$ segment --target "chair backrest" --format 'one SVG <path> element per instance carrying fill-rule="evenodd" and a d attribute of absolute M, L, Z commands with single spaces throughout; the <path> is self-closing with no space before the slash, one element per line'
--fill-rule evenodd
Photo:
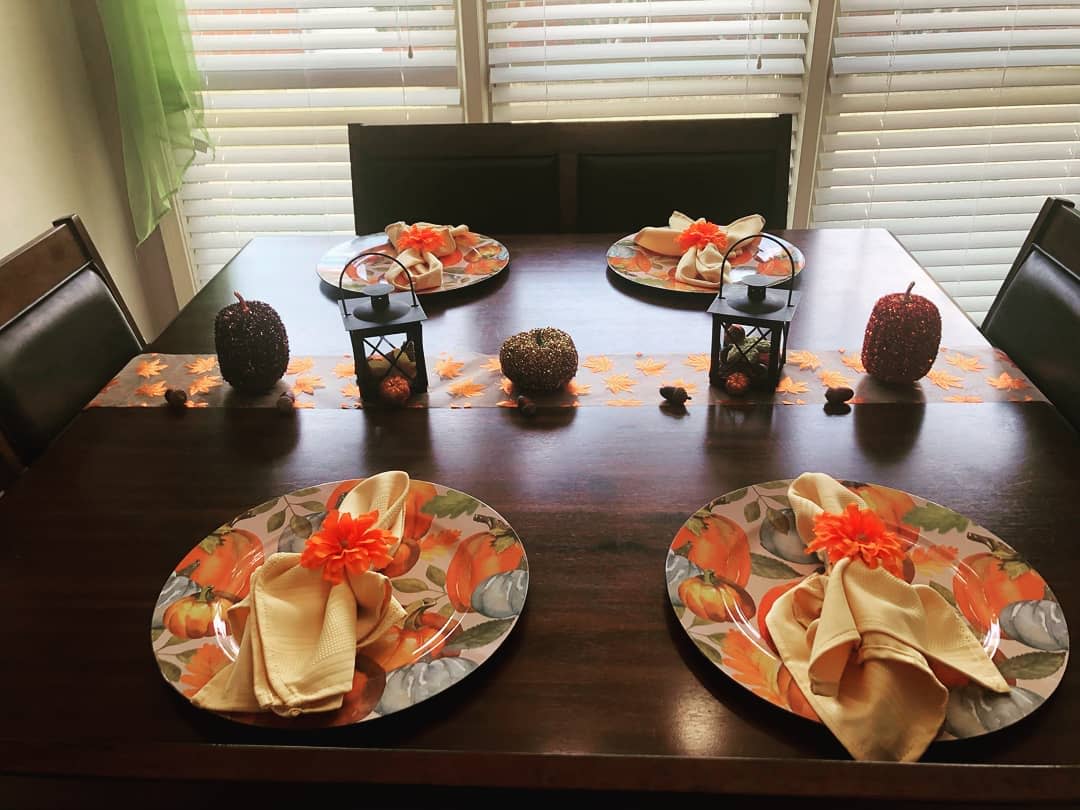
<path fill-rule="evenodd" d="M 673 210 L 724 224 L 748 213 L 761 213 L 771 228 L 786 227 L 791 131 L 791 116 L 769 118 L 424 125 L 349 125 L 349 136 L 355 223 L 357 234 L 376 232 L 397 220 L 468 224 L 473 230 L 494 235 L 533 232 L 632 232 L 646 225 L 664 225 Z"/>
<path fill-rule="evenodd" d="M 53 222 L 54 227 L 0 261 L 0 287 L 5 292 L 0 301 L 0 433 L 25 465 L 30 463 L 144 344 L 137 328 L 81 221 L 75 215 Z"/>
<path fill-rule="evenodd" d="M 1004 351 L 1023 370 L 1075 428 L 1080 429 L 1080 366 L 1075 349 L 1076 337 L 1080 332 L 1080 217 L 1070 200 L 1049 198 L 1044 205 L 980 328 L 989 341 Z"/>

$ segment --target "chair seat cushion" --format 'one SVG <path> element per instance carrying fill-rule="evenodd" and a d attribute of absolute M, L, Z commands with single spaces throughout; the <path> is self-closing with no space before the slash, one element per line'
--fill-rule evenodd
<path fill-rule="evenodd" d="M 138 342 L 112 295 L 100 277 L 95 272 L 84 271 L 78 273 L 3 328 L 0 334 L 0 428 L 26 463 L 30 463 L 124 365 L 139 349 Z"/>

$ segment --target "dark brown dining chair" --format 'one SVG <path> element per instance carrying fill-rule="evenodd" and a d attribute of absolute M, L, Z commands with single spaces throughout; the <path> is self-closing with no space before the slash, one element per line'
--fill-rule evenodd
<path fill-rule="evenodd" d="M 349 125 L 349 137 L 355 224 L 357 234 L 377 232 L 396 220 L 465 224 L 479 232 L 493 234 L 558 232 L 631 232 L 645 225 L 664 225 L 673 209 L 724 224 L 748 213 L 761 213 L 771 228 L 786 227 L 791 131 L 791 116 L 777 118 L 413 125 Z"/>
<path fill-rule="evenodd" d="M 991 343 L 1005 352 L 1041 390 L 1076 429 L 1080 431 L 1080 364 L 1076 352 L 1077 338 L 1080 334 L 1080 216 L 1070 200 L 1048 197 L 981 326 L 982 332 Z"/>
<path fill-rule="evenodd" d="M 0 261 L 0 370 L 0 434 L 17 461 L 28 466 L 128 360 L 145 347 L 139 331 L 80 219 L 74 215 L 53 222 L 53 227 Z"/>

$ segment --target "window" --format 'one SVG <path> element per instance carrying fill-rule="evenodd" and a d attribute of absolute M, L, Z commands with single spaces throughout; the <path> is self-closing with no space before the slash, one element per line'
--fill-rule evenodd
<path fill-rule="evenodd" d="M 977 322 L 982 320 L 1046 196 L 1080 197 L 1080 2 L 957 0 L 840 0 L 812 214 L 815 226 L 878 226 L 888 228 Z"/>

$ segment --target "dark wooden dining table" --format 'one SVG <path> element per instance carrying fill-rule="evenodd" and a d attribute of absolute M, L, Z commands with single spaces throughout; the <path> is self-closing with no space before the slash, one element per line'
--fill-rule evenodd
<path fill-rule="evenodd" d="M 969 740 L 934 743 L 917 765 L 851 761 L 825 728 L 764 703 L 717 670 L 689 642 L 673 615 L 664 584 L 664 553 L 689 514 L 724 491 L 813 470 L 916 492 L 970 516 L 1018 548 L 1059 595 L 1070 627 L 1080 628 L 1080 559 L 1075 508 L 1080 489 L 1078 438 L 1048 402 L 860 404 L 846 417 L 830 417 L 814 402 L 802 407 L 697 405 L 681 417 L 661 408 L 544 408 L 531 420 L 510 409 L 309 410 L 285 416 L 272 409 L 97 408 L 86 410 L 0 501 L 0 651 L 0 805 L 232 806 L 345 797 L 355 806 L 472 806 L 536 799 L 567 802 L 620 801 L 632 806 L 709 801 L 683 794 L 792 798 L 805 807 L 835 807 L 838 799 L 897 806 L 1080 803 L 1080 670 L 1073 664 L 1045 706 L 1008 729 Z M 525 612 L 505 644 L 474 675 L 428 702 L 387 718 L 343 728 L 304 732 L 242 726 L 194 708 L 160 678 L 147 633 L 155 601 L 168 573 L 200 537 L 253 504 L 295 488 L 397 468 L 465 491 L 494 506 L 522 536 L 532 574 Z M 424 298 L 426 350 L 494 352 L 510 333 L 547 324 L 572 334 L 581 353 L 706 352 L 709 344 L 708 296 L 650 291 L 607 272 L 603 254 L 615 235 L 502 236 L 512 255 L 510 269 L 476 287 Z M 903 290 L 910 280 L 941 309 L 945 346 L 986 346 L 978 330 L 886 230 L 780 231 L 805 252 L 807 267 L 794 282 L 803 295 L 790 338 L 797 347 L 858 350 L 869 309 L 880 295 Z M 238 292 L 273 305 L 284 318 L 293 354 L 349 353 L 333 291 L 315 278 L 315 264 L 342 237 L 284 236 L 253 239 L 188 305 L 150 348 L 161 353 L 212 353 L 214 314 Z"/>

